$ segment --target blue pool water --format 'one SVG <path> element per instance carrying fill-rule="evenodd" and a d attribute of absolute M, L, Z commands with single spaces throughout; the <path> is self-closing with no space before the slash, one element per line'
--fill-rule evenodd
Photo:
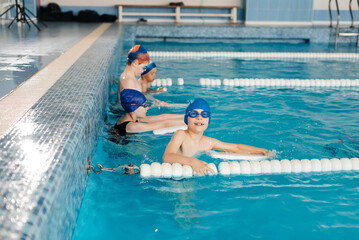
<path fill-rule="evenodd" d="M 350 239 L 359 235 L 359 172 L 349 171 L 344 172 L 254 175 L 250 176 L 207 176 L 181 180 L 141 179 L 139 175 L 129 176 L 105 172 L 98 175 L 91 173 L 74 234 L 73 239 L 146 239 L 301 239 L 305 238 Z M 199 59 L 153 59 L 158 66 L 158 78 L 184 78 L 185 86 L 168 86 L 168 92 L 155 95 L 160 100 L 177 103 L 185 103 L 196 97 L 206 98 L 212 107 L 212 122 L 205 135 L 229 142 L 241 143 L 276 150 L 278 154 L 277 159 L 347 158 L 359 156 L 359 88 L 280 88 L 200 87 L 198 78 L 357 78 L 359 74 L 356 61 L 290 60 L 240 60 Z M 131 162 L 138 166 L 143 163 L 161 162 L 164 150 L 172 135 L 155 136 L 151 133 L 137 134 L 123 139 L 117 144 L 109 141 L 107 132 L 120 116 L 116 99 L 116 84 L 112 85 L 107 118 L 102 136 L 99 141 L 93 163 L 113 167 Z M 305 46 L 283 44 L 273 45 L 271 52 L 286 49 L 296 51 L 307 51 Z M 153 107 L 148 110 L 148 115 L 164 113 L 183 113 L 184 109 L 174 109 Z M 155 51 L 164 47 L 169 51 L 178 49 L 162 43 L 145 43 L 146 49 Z M 202 154 L 197 158 L 217 164 L 221 161 Z M 255 44 L 243 49 L 252 52 Z M 205 45 L 195 44 L 196 48 L 203 49 Z M 181 49 L 192 48 L 190 43 Z"/>

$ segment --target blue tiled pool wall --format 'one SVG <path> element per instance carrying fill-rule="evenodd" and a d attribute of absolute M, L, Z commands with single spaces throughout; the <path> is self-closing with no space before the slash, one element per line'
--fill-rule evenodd
<path fill-rule="evenodd" d="M 291 22 L 329 22 L 330 18 L 328 9 L 317 9 L 313 7 L 313 0 L 244 0 L 242 7 L 237 9 L 237 18 L 239 22 Z M 87 6 L 79 2 L 77 6 L 60 5 L 63 12 L 70 11 L 77 15 L 79 11 L 86 9 L 93 10 L 100 14 L 108 14 L 118 16 L 118 9 L 114 6 Z M 138 7 L 125 7 L 122 9 L 126 12 L 149 12 L 174 13 L 174 8 L 149 8 L 149 9 Z M 228 13 L 229 9 L 214 9 L 206 8 L 202 9 L 198 8 L 182 8 L 182 12 L 196 13 L 200 12 L 205 13 Z M 348 7 L 341 9 L 341 21 L 350 23 L 351 19 Z M 353 1 L 353 13 L 355 21 L 359 21 L 359 14 L 356 1 Z M 202 17 L 181 17 L 184 19 L 202 19 L 206 20 L 211 19 L 222 19 L 224 18 Z M 332 10 L 333 18 L 336 19 L 337 15 L 334 5 L 334 0 L 332 2 Z M 151 19 L 155 18 L 160 19 L 173 19 L 173 17 L 155 17 L 147 16 L 144 18 Z M 123 19 L 137 19 L 143 16 L 124 16 Z M 326 5 L 329 3 L 325 2 L 321 3 Z"/>
<path fill-rule="evenodd" d="M 247 0 L 246 7 L 246 21 L 273 21 L 310 22 L 312 21 L 313 4 L 313 0 L 258 0 Z"/>
<path fill-rule="evenodd" d="M 247 0 L 245 10 L 245 22 L 257 21 L 262 22 L 268 21 L 279 22 L 326 22 L 330 21 L 329 9 L 326 7 L 326 10 L 318 9 L 314 9 L 313 4 L 313 0 Z M 351 21 L 351 18 L 348 6 L 345 6 L 345 9 L 340 9 L 341 21 L 346 22 Z M 359 21 L 359 11 L 354 8 L 358 4 L 353 2 L 353 13 L 355 21 Z M 335 0 L 332 0 L 332 15 L 336 22 L 337 13 L 335 7 Z M 326 6 L 328 5 L 328 1 L 322 1 Z"/>
<path fill-rule="evenodd" d="M 89 49 L 46 93 L 11 130 L 0 141 L 0 179 L 1 183 L 0 190 L 1 196 L 0 239 L 16 238 L 31 239 L 70 239 L 74 228 L 86 186 L 87 176 L 86 170 L 87 162 L 87 156 L 93 156 L 97 141 L 103 127 L 106 107 L 109 95 L 109 85 L 113 78 L 117 67 L 117 57 L 113 54 L 119 48 L 118 41 L 121 31 L 117 25 L 113 25 Z M 38 168 L 31 168 L 39 164 Z"/>
<path fill-rule="evenodd" d="M 175 41 L 179 40 L 183 42 L 187 40 L 197 42 L 202 41 L 206 42 L 211 41 L 232 41 L 236 42 L 241 41 L 301 41 L 317 43 L 334 43 L 335 39 L 335 29 L 327 27 L 315 27 L 311 28 L 305 27 L 260 27 L 248 26 L 244 27 L 236 26 L 190 26 L 146 25 L 126 25 L 125 30 L 131 40 L 144 40 Z M 343 37 L 338 39 L 338 42 L 343 43 L 356 43 L 356 38 L 345 38 Z M 194 31 L 197 35 L 193 35 Z"/>

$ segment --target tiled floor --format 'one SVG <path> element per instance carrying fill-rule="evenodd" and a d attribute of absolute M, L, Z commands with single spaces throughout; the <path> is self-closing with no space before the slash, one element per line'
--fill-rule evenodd
<path fill-rule="evenodd" d="M 87 24 L 61 22 L 61 23 L 51 22 L 47 22 L 48 28 L 41 27 L 42 31 L 38 31 L 33 26 L 29 29 L 25 24 L 20 25 L 13 24 L 10 29 L 7 27 L 9 22 L 3 21 L 0 25 L 0 99 L 7 94 L 57 57 L 78 41 L 84 37 L 100 25 L 99 23 Z"/>

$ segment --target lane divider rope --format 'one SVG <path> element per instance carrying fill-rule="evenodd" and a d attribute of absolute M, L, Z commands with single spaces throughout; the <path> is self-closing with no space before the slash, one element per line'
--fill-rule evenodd
<path fill-rule="evenodd" d="M 324 158 L 322 159 L 304 159 L 300 160 L 296 159 L 291 160 L 285 159 L 281 160 L 243 161 L 231 161 L 221 162 L 218 166 L 218 170 L 214 163 L 209 163 L 207 166 L 214 170 L 215 174 L 225 175 L 223 176 L 238 175 L 269 174 L 276 173 L 290 173 L 313 172 L 345 171 L 350 171 L 352 170 L 359 171 L 359 158 L 340 158 L 342 159 L 334 158 L 330 159 Z M 187 165 L 182 165 L 178 163 L 163 163 L 155 162 L 151 164 L 142 164 L 140 167 L 140 173 L 141 177 L 146 178 L 154 177 L 155 178 L 189 178 L 195 176 L 193 169 Z M 212 176 L 212 173 L 208 174 Z"/>
<path fill-rule="evenodd" d="M 295 79 L 273 78 L 247 78 L 223 79 L 200 78 L 199 83 L 202 86 L 222 86 L 220 85 L 229 86 L 236 86 L 245 87 L 249 86 L 270 87 L 298 87 L 296 86 L 305 87 L 359 87 L 359 79 Z M 152 87 L 168 86 L 172 86 L 174 82 L 170 77 L 165 79 L 155 79 L 151 84 Z M 179 85 L 184 85 L 184 78 L 178 78 L 176 83 Z"/>
<path fill-rule="evenodd" d="M 206 52 L 176 51 L 150 51 L 149 54 L 152 57 L 178 58 L 214 58 L 212 57 L 221 58 L 227 58 L 250 59 L 331 59 L 336 60 L 359 59 L 359 53 L 327 53 L 295 52 L 219 52 L 215 51 L 211 52 Z"/>
<path fill-rule="evenodd" d="M 223 81 L 220 79 L 200 78 L 199 82 L 201 86 L 219 86 L 223 84 L 225 86 L 243 86 L 241 87 L 250 86 L 263 86 L 276 87 L 280 86 L 291 87 L 297 86 L 306 87 L 359 87 L 359 79 L 292 79 L 270 78 L 243 78 L 227 79 L 223 79 Z"/>

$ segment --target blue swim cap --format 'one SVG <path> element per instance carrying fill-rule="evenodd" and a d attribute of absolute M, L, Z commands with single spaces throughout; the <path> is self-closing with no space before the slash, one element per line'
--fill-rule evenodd
<path fill-rule="evenodd" d="M 146 69 L 141 75 L 142 76 L 146 75 L 148 73 L 153 69 L 156 68 L 156 64 L 154 62 L 150 62 Z"/>
<path fill-rule="evenodd" d="M 145 63 L 149 62 L 150 61 L 150 57 L 145 48 L 141 45 L 135 45 L 135 46 L 131 48 L 128 54 L 128 61 L 133 62 L 138 64 Z"/>
<path fill-rule="evenodd" d="M 189 103 L 188 108 L 187 106 L 186 112 L 184 117 L 184 121 L 187 126 L 188 124 L 188 119 L 189 111 L 191 111 L 195 109 L 203 109 L 201 110 L 210 112 L 210 108 L 209 105 L 204 99 L 200 98 L 197 98 L 195 99 Z M 211 119 L 211 114 L 209 117 L 209 124 Z"/>
<path fill-rule="evenodd" d="M 124 109 L 127 113 L 133 112 L 134 111 L 146 102 L 147 100 L 143 93 L 133 89 L 123 89 L 120 93 L 120 98 L 121 104 Z"/>

